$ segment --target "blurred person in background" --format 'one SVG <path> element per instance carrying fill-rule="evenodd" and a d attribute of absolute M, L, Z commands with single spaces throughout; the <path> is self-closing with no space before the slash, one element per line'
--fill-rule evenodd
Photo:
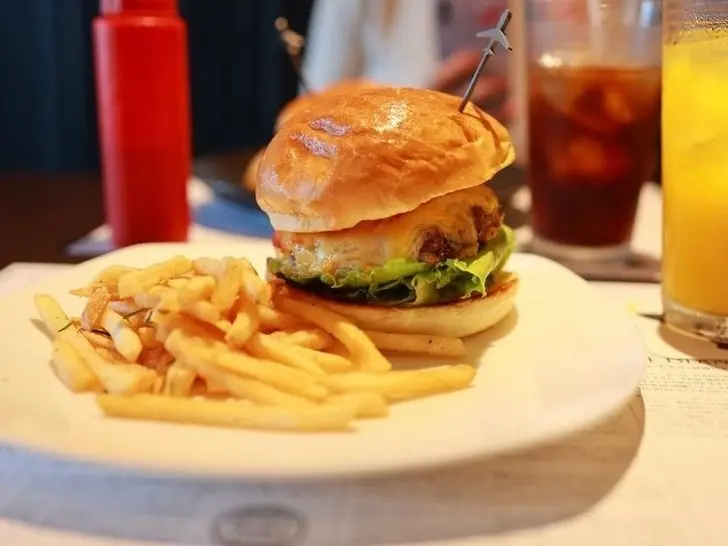
<path fill-rule="evenodd" d="M 303 67 L 308 82 L 315 91 L 343 80 L 360 78 L 388 85 L 435 88 L 455 95 L 463 95 L 487 43 L 475 36 L 479 31 L 496 26 L 502 12 L 508 5 L 508 0 L 315 0 L 308 30 Z M 491 58 L 472 96 L 472 100 L 504 123 L 509 123 L 513 115 L 513 105 L 509 91 L 508 56 L 498 50 L 496 56 Z"/>

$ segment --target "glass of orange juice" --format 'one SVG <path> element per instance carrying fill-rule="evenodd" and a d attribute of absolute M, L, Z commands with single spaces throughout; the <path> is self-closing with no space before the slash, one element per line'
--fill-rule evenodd
<path fill-rule="evenodd" d="M 663 223 L 663 301 L 665 322 L 670 327 L 721 342 L 728 342 L 728 3 L 724 0 L 666 0 L 664 7 L 662 130 L 662 176 L 664 204 Z"/>

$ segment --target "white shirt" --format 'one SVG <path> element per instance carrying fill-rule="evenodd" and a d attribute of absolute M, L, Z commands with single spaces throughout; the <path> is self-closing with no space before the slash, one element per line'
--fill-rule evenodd
<path fill-rule="evenodd" d="M 396 0 L 391 26 L 386 32 L 384 26 L 384 2 L 377 0 L 317 0 L 314 5 L 308 32 L 303 65 L 304 73 L 314 89 L 325 87 L 340 80 L 358 77 L 389 85 L 420 87 L 427 85 L 433 76 L 440 60 L 437 12 L 437 0 Z"/>
<path fill-rule="evenodd" d="M 308 33 L 304 65 L 305 73 L 314 88 L 324 87 L 342 79 L 361 77 L 386 84 L 419 87 L 427 85 L 431 80 L 441 59 L 465 47 L 475 49 L 482 47 L 475 35 L 481 30 L 494 26 L 508 3 L 504 0 L 316 0 Z M 389 1 L 393 6 L 391 26 L 385 29 L 385 6 Z M 503 70 L 505 65 L 496 58 L 489 68 Z"/>

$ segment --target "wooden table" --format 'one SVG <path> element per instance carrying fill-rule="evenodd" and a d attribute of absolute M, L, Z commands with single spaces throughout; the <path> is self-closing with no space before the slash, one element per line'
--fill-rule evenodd
<path fill-rule="evenodd" d="M 31 174 L 1 174 L 0 177 L 0 258 L 0 269 L 12 262 L 22 261 L 64 263 L 73 263 L 80 260 L 65 254 L 65 246 L 104 222 L 101 187 L 98 173 L 81 173 L 73 175 Z"/>

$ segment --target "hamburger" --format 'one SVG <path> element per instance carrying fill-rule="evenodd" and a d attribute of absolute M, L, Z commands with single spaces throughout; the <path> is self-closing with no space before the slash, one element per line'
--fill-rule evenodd
<path fill-rule="evenodd" d="M 283 280 L 292 294 L 336 311 L 365 328 L 386 331 L 463 337 L 487 329 L 502 320 L 513 307 L 519 277 L 505 268 L 514 245 L 513 233 L 505 224 L 498 198 L 485 183 L 516 159 L 511 138 L 501 123 L 470 103 L 462 114 L 458 111 L 460 98 L 433 90 L 403 88 L 382 88 L 327 97 L 290 117 L 269 144 L 259 163 L 256 199 L 274 227 L 275 257 L 268 260 L 268 274 Z"/>
<path fill-rule="evenodd" d="M 340 94 L 356 93 L 360 91 L 382 87 L 378 84 L 364 79 L 343 80 L 316 92 L 303 94 L 297 96 L 286 104 L 279 112 L 276 118 L 275 127 L 276 132 L 294 113 L 302 111 L 320 99 Z M 246 165 L 241 180 L 242 188 L 254 194 L 257 181 L 257 173 L 259 161 L 266 148 L 260 148 Z"/>
<path fill-rule="evenodd" d="M 381 86 L 365 79 L 350 79 L 340 81 L 320 90 L 299 95 L 290 101 L 280 110 L 276 119 L 276 131 L 278 131 L 283 124 L 296 113 L 304 110 L 315 103 L 320 99 L 343 94 L 351 94 L 370 89 L 380 88 Z"/>

